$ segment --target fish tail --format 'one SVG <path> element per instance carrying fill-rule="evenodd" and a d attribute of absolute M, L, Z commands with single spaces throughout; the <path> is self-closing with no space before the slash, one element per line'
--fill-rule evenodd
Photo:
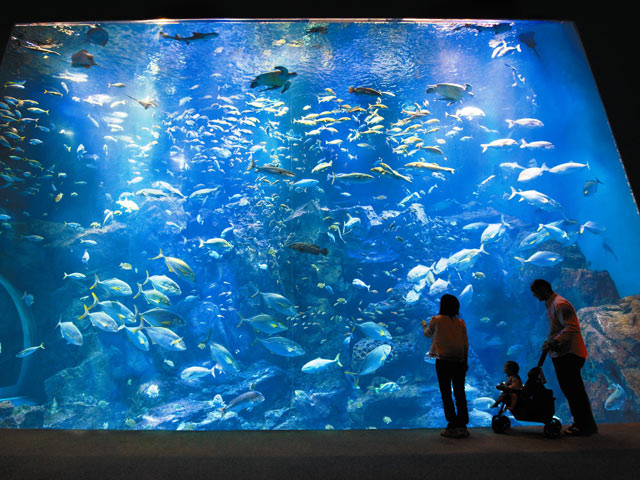
<path fill-rule="evenodd" d="M 45 349 L 44 344 L 44 342 L 41 342 L 40 346 L 39 344 L 39 348 Z"/>
<path fill-rule="evenodd" d="M 145 281 L 141 284 L 144 285 L 149 281 L 149 274 L 148 270 L 144 271 L 146 272 L 146 277 Z"/>
<path fill-rule="evenodd" d="M 159 254 L 156 256 L 150 259 L 153 260 L 163 258 L 164 258 L 164 256 L 161 248 L 159 248 Z"/>
<path fill-rule="evenodd" d="M 99 283 L 99 279 L 97 273 L 95 275 L 95 283 L 90 287 L 90 291 L 91 290 L 96 287 Z"/>
<path fill-rule="evenodd" d="M 137 294 L 133 297 L 133 299 L 137 298 L 142 292 L 142 285 L 139 283 L 137 283 L 138 288 L 139 290 Z"/>
<path fill-rule="evenodd" d="M 515 125 L 515 121 L 508 119 L 506 119 L 506 121 L 508 124 L 508 128 L 510 128 L 510 129 Z"/>
<path fill-rule="evenodd" d="M 319 252 L 325 256 L 327 255 L 328 251 L 328 249 L 326 248 L 324 248 Z"/>
<path fill-rule="evenodd" d="M 347 375 L 354 376 L 356 378 L 354 386 L 355 385 L 357 388 L 359 381 L 359 377 L 357 373 L 351 372 L 345 372 L 347 371 L 343 372 Z"/>
<path fill-rule="evenodd" d="M 253 298 L 259 294 L 260 294 L 260 293 L 259 289 L 256 289 L 256 291 L 252 296 L 251 294 L 250 298 Z"/>
<path fill-rule="evenodd" d="M 526 148 L 527 146 L 527 144 L 524 139 L 521 139 L 521 143 L 520 148 Z"/>
<path fill-rule="evenodd" d="M 511 186 L 510 189 L 511 187 L 511 193 L 509 197 L 508 196 L 508 200 L 511 200 L 517 193 L 517 192 L 514 187 Z"/>
<path fill-rule="evenodd" d="M 588 162 L 587 160 L 586 165 L 587 169 L 590 170 L 589 160 Z"/>
<path fill-rule="evenodd" d="M 69 276 L 65 271 L 64 273 L 63 280 L 67 278 Z"/>
<path fill-rule="evenodd" d="M 197 239 L 199 240 L 199 248 L 203 248 L 203 247 L 205 243 L 201 238 Z"/>
<path fill-rule="evenodd" d="M 240 317 L 240 323 L 238 323 L 236 327 L 237 327 L 237 328 L 241 326 L 245 319 L 241 315 L 237 315 Z"/>
<path fill-rule="evenodd" d="M 342 367 L 344 366 L 340 363 L 339 359 L 340 355 L 340 353 L 338 353 L 335 358 L 334 360 L 337 364 L 338 366 Z"/>
<path fill-rule="evenodd" d="M 515 259 L 522 263 L 523 264 L 525 263 L 525 259 L 522 258 L 517 256 L 514 256 L 514 260 Z"/>
<path fill-rule="evenodd" d="M 482 149 L 482 153 L 485 153 L 488 147 L 488 144 L 481 144 Z"/>
<path fill-rule="evenodd" d="M 84 313 L 79 317 L 78 316 L 78 320 L 84 319 L 87 316 L 89 312 L 88 307 L 87 309 L 86 305 L 83 305 L 84 309 Z"/>
<path fill-rule="evenodd" d="M 250 165 L 248 169 L 246 170 L 248 171 L 253 170 L 251 169 L 255 168 L 255 163 L 252 157 L 250 157 Z"/>
<path fill-rule="evenodd" d="M 89 306 L 87 310 L 91 310 L 99 301 L 98 298 L 94 292 L 91 292 L 94 301 L 93 304 L 90 306 Z"/>

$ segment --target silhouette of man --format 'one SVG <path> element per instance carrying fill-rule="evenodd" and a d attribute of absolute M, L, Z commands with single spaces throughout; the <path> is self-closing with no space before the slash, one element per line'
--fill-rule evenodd
<path fill-rule="evenodd" d="M 552 360 L 560 388 L 567 399 L 574 422 L 564 433 L 574 436 L 588 436 L 597 432 L 597 426 L 594 420 L 589 399 L 581 375 L 581 369 L 588 355 L 580 330 L 578 319 L 574 308 L 569 301 L 555 293 L 549 283 L 542 279 L 535 279 L 530 286 L 533 295 L 540 301 L 545 301 L 550 328 L 548 337 L 542 347 L 542 351 L 548 351 Z"/>

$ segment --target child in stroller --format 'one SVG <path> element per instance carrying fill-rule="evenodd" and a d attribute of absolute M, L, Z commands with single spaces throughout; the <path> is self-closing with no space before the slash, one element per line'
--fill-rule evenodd
<path fill-rule="evenodd" d="M 506 394 L 500 401 L 500 410 L 492 419 L 492 428 L 495 433 L 503 433 L 510 428 L 510 420 L 504 413 L 507 407 L 506 403 L 510 397 L 508 394 L 515 394 L 517 398 L 516 404 L 511 406 L 510 410 L 516 420 L 543 423 L 545 436 L 549 438 L 558 438 L 561 433 L 562 424 L 554 415 L 555 411 L 553 391 L 544 387 L 546 380 L 541 369 L 547 354 L 544 350 L 537 365 L 528 372 L 528 378 L 522 390 L 507 387 L 503 382 L 495 387 Z"/>
<path fill-rule="evenodd" d="M 517 390 L 521 390 L 523 387 L 522 381 L 519 375 L 519 365 L 514 361 L 507 361 L 504 367 L 504 371 L 507 376 L 506 381 L 500 384 L 507 388 Z M 504 402 L 507 409 L 512 411 L 517 406 L 518 395 L 515 393 L 508 393 L 503 391 L 491 407 L 492 408 L 496 408 L 500 403 Z"/>

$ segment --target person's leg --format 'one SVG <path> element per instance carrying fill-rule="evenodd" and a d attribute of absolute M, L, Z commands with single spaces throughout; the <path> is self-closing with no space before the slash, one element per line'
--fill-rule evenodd
<path fill-rule="evenodd" d="M 453 375 L 452 375 L 453 391 L 455 396 L 456 410 L 456 427 L 465 428 L 469 421 L 465 387 L 465 382 L 466 372 L 464 363 L 453 363 Z"/>
<path fill-rule="evenodd" d="M 445 417 L 448 423 L 447 428 L 455 428 L 456 415 L 451 388 L 452 377 L 451 372 L 451 362 L 437 359 L 435 364 L 439 387 L 440 389 Z"/>
<path fill-rule="evenodd" d="M 597 427 L 592 412 L 590 403 L 581 375 L 581 369 L 584 363 L 584 359 L 572 354 L 566 355 L 553 359 L 554 366 L 560 387 L 568 402 L 575 426 L 585 433 L 592 433 L 597 431 Z"/>

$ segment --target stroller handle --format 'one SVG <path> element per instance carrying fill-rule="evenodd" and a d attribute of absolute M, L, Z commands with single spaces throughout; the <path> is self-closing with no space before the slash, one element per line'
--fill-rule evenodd
<path fill-rule="evenodd" d="M 547 356 L 548 352 L 549 351 L 543 351 L 537 365 L 537 367 L 542 367 L 543 364 Z"/>

